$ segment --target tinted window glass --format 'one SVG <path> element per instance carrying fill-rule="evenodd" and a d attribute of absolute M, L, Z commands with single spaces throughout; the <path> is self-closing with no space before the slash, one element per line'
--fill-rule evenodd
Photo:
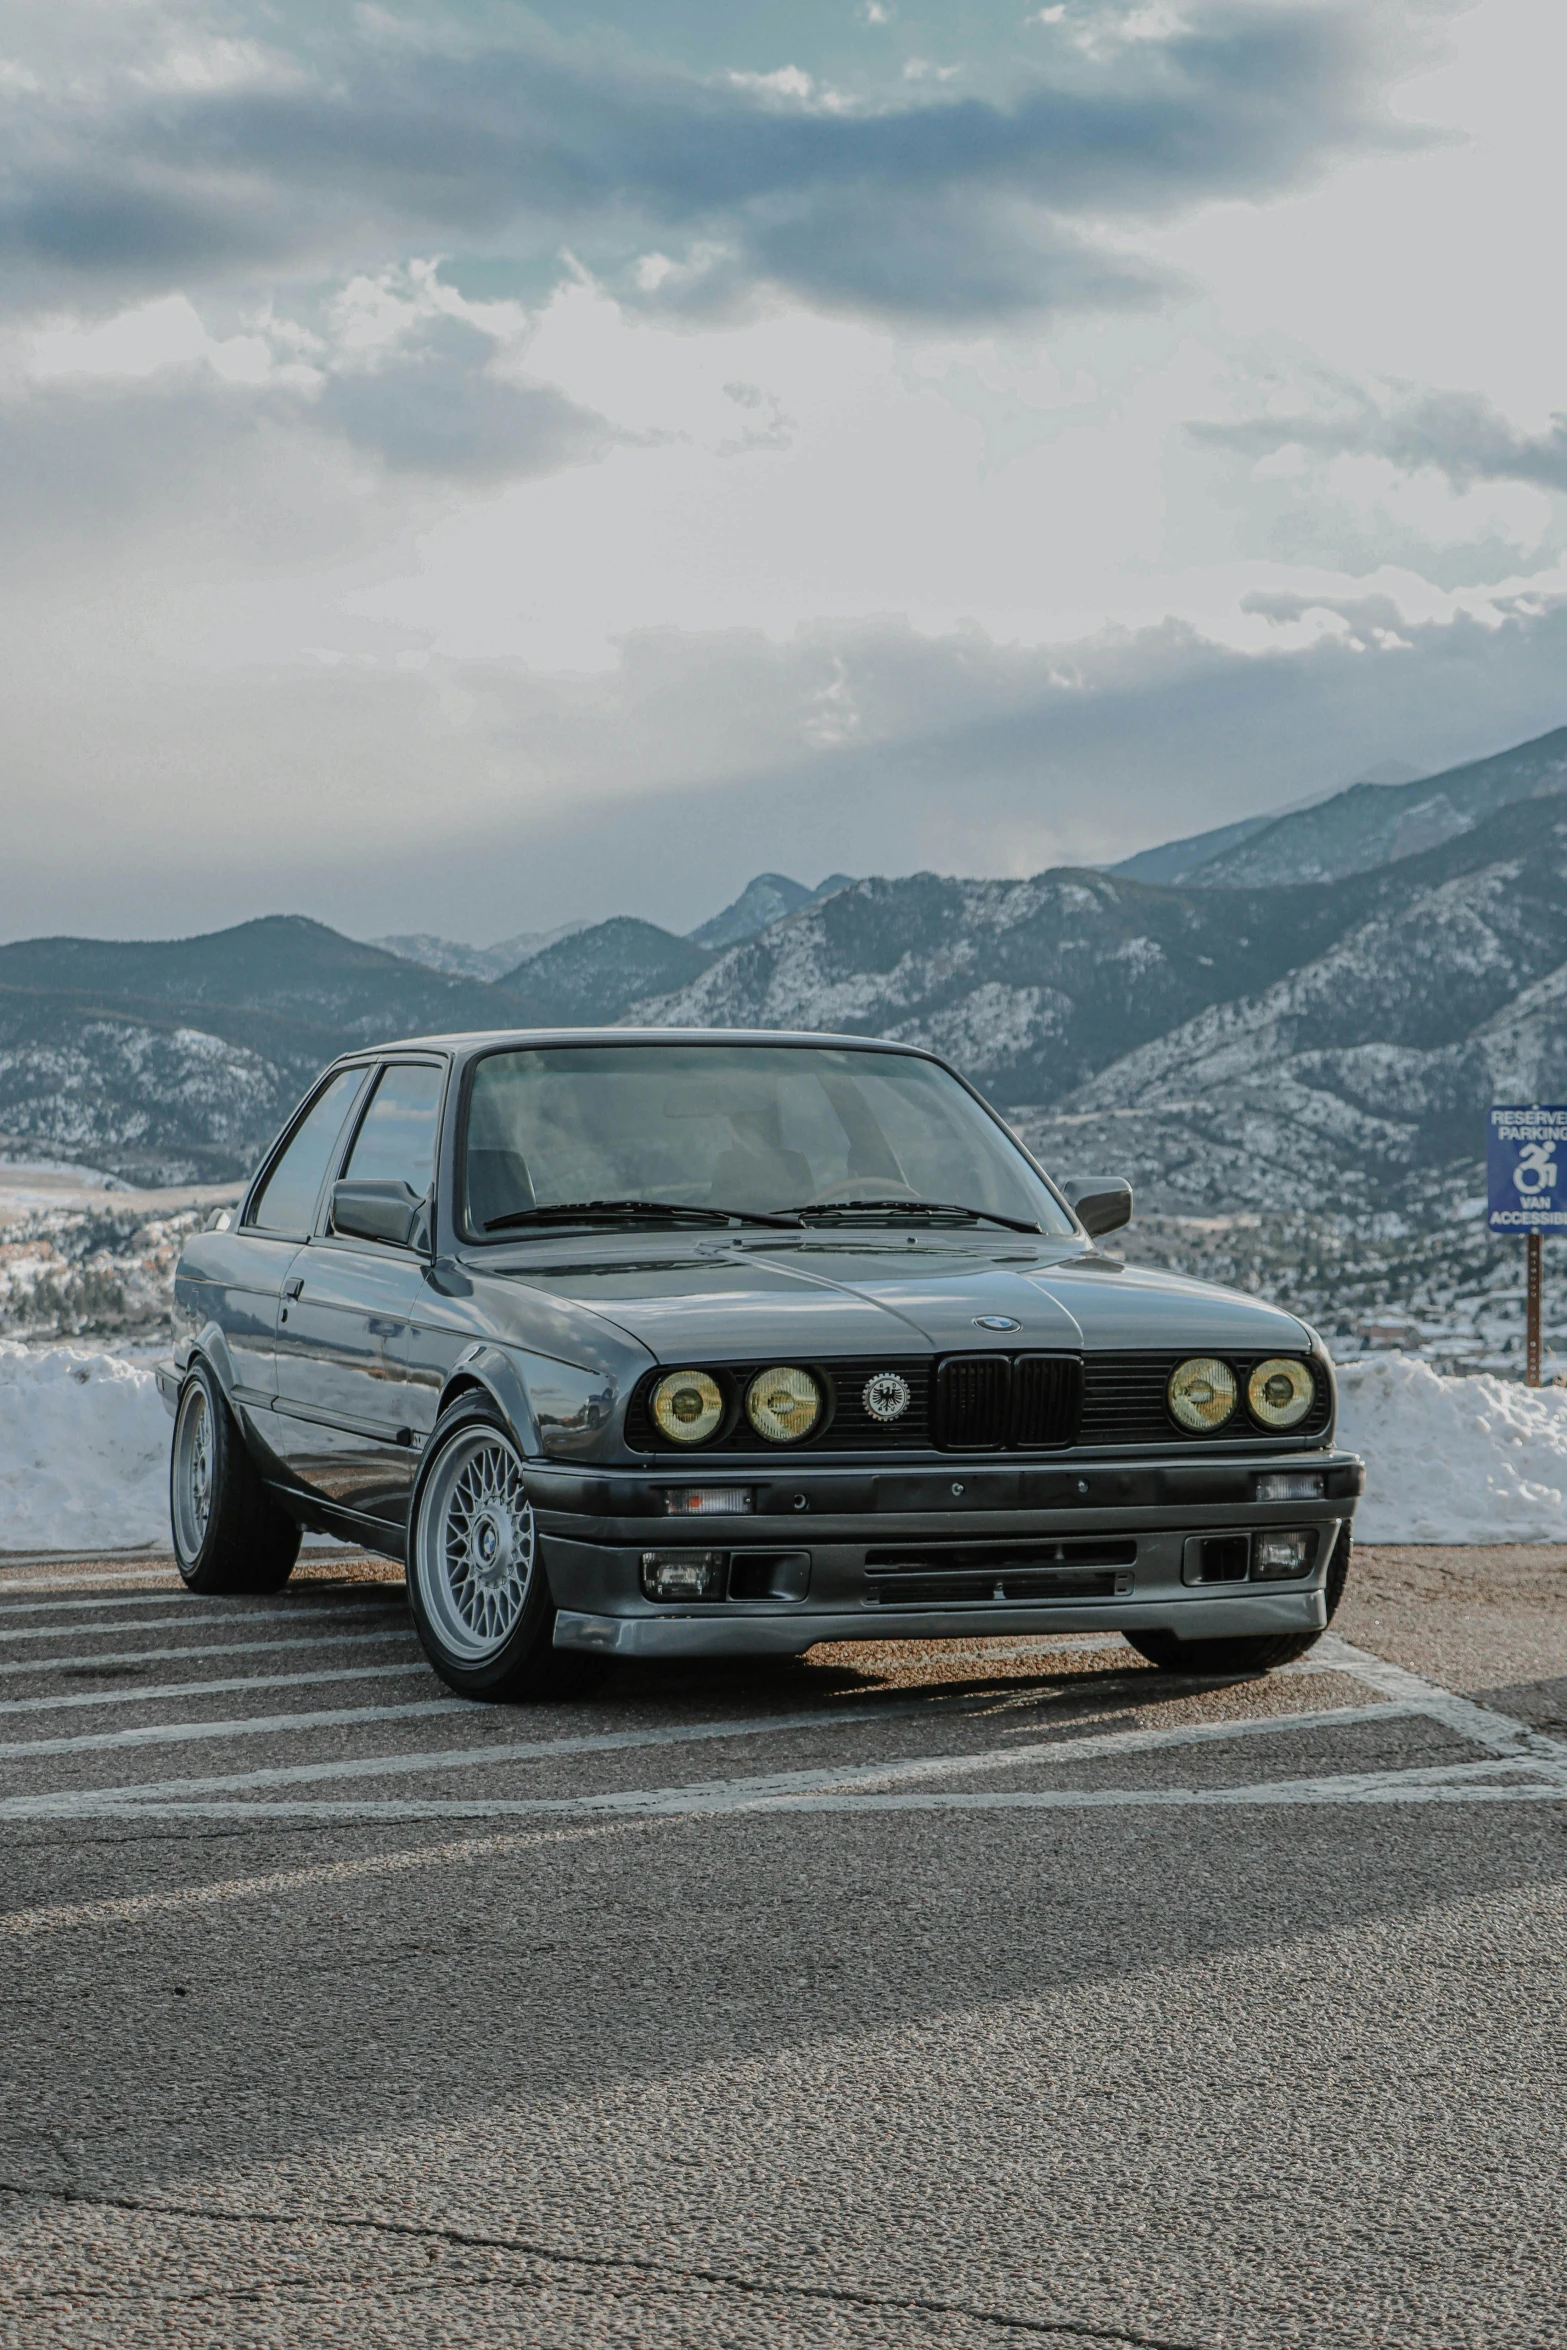
<path fill-rule="evenodd" d="M 355 1140 L 345 1173 L 350 1178 L 404 1181 L 417 1195 L 426 1192 L 433 1177 L 438 1113 L 445 1071 L 437 1067 L 410 1064 L 390 1066 L 382 1073 Z"/>
<path fill-rule="evenodd" d="M 946 1071 L 924 1060 L 876 1050 L 706 1044 L 527 1048 L 493 1054 L 478 1062 L 470 1095 L 464 1160 L 467 1228 L 479 1235 L 516 1212 L 557 1203 L 629 1199 L 721 1208 L 774 1211 L 818 1204 L 914 1199 L 996 1210 L 1055 1234 L 1071 1230 L 1069 1221 L 1005 1133 Z"/>
<path fill-rule="evenodd" d="M 325 1087 L 284 1151 L 267 1180 L 250 1221 L 256 1229 L 303 1237 L 309 1233 L 331 1150 L 339 1134 L 354 1095 L 365 1076 L 363 1068 L 342 1072 Z"/>

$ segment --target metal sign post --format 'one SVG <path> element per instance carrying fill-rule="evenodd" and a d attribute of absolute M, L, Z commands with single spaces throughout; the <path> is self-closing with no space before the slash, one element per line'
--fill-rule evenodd
<path fill-rule="evenodd" d="M 1494 1236 L 1527 1237 L 1526 1381 L 1532 1388 L 1540 1385 L 1542 1257 L 1542 1234 L 1567 1228 L 1567 1107 L 1532 1105 L 1495 1105 L 1488 1114 L 1488 1228 Z"/>

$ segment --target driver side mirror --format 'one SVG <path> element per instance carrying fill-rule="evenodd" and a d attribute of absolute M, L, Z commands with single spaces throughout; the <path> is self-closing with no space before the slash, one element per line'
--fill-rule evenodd
<path fill-rule="evenodd" d="M 407 1248 L 412 1245 L 426 1205 L 427 1194 L 417 1194 L 402 1180 L 344 1179 L 333 1185 L 330 1226 L 335 1234 Z"/>
<path fill-rule="evenodd" d="M 1125 1178 L 1106 1176 L 1082 1176 L 1062 1181 L 1060 1189 L 1090 1237 L 1096 1238 L 1126 1225 L 1131 1219 L 1133 1207 L 1133 1187 Z"/>

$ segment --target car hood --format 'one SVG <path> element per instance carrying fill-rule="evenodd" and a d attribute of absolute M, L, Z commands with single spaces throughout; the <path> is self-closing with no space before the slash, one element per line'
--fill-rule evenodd
<path fill-rule="evenodd" d="M 1296 1317 L 1251 1297 L 1161 1271 L 1126 1266 L 1093 1250 L 1047 1256 L 1016 1244 L 872 1248 L 815 1241 L 796 1249 L 724 1249 L 628 1259 L 615 1253 L 552 1266 L 531 1262 L 505 1272 L 618 1326 L 661 1362 L 895 1354 L 995 1349 L 1300 1351 L 1310 1336 Z M 986 1317 L 1015 1327 L 985 1328 Z"/>

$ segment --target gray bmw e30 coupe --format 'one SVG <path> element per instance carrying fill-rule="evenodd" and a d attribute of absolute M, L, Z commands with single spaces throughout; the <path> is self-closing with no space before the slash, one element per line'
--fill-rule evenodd
<path fill-rule="evenodd" d="M 1161 1668 L 1253 1673 L 1302 1655 L 1322 1633 L 1343 1590 L 1362 1463 L 1334 1446 L 1334 1371 L 1317 1335 L 1292 1315 L 1245 1295 L 1126 1265 L 1096 1244 L 1131 1215 L 1131 1187 L 1111 1177 L 1053 1184 L 971 1086 L 931 1052 L 849 1037 L 619 1030 L 433 1037 L 347 1054 L 318 1080 L 233 1210 L 188 1242 L 177 1270 L 175 1358 L 158 1375 L 174 1416 L 170 1491 L 175 1552 L 186 1585 L 207 1593 L 271 1590 L 287 1579 L 308 1526 L 404 1560 L 418 1633 L 437 1672 L 456 1691 L 496 1699 L 544 1692 L 590 1655 L 649 1658 L 801 1652 L 819 1641 L 1115 1629 Z"/>

